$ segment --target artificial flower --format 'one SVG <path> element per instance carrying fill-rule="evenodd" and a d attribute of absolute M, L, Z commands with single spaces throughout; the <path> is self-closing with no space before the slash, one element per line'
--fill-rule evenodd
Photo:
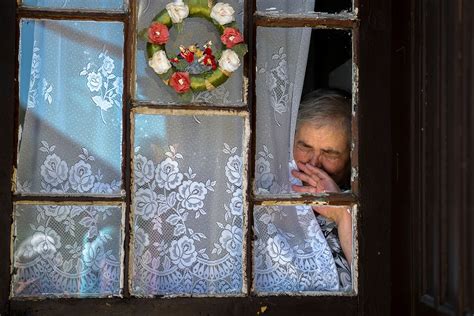
<path fill-rule="evenodd" d="M 158 22 L 153 22 L 155 23 L 152 23 L 148 30 L 148 38 L 151 43 L 156 44 L 166 44 L 169 38 L 169 32 L 167 26 L 163 24 Z"/>
<path fill-rule="evenodd" d="M 219 67 L 223 70 L 227 72 L 233 72 L 238 69 L 240 65 L 240 61 L 238 56 L 234 51 L 230 49 L 227 49 L 222 52 L 222 56 L 219 60 Z"/>
<path fill-rule="evenodd" d="M 225 3 L 219 2 L 212 8 L 210 16 L 212 18 L 216 21 L 221 25 L 227 24 L 235 20 L 234 15 L 235 11 L 234 10 L 229 4 Z"/>
<path fill-rule="evenodd" d="M 174 90 L 178 93 L 186 93 L 190 88 L 190 78 L 189 73 L 185 72 L 174 72 L 169 81 L 169 85 L 174 88 Z"/>
<path fill-rule="evenodd" d="M 177 0 L 174 2 L 169 3 L 166 5 L 166 9 L 173 23 L 182 23 L 182 22 L 189 14 L 189 9 L 187 5 L 181 0 Z"/>
<path fill-rule="evenodd" d="M 168 59 L 165 52 L 166 51 L 160 50 L 153 54 L 153 56 L 149 61 L 149 66 L 153 68 L 154 71 L 158 74 L 163 74 L 165 73 L 171 68 L 171 64 Z"/>
<path fill-rule="evenodd" d="M 227 48 L 231 48 L 237 44 L 242 43 L 243 41 L 243 37 L 242 35 L 237 29 L 228 27 L 226 28 L 225 28 L 223 33 L 221 37 L 221 41 L 225 44 Z"/>

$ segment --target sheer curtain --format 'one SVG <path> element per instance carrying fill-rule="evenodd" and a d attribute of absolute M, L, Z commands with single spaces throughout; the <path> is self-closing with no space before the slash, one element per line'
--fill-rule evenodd
<path fill-rule="evenodd" d="M 304 80 L 311 34 L 311 28 L 257 28 L 257 133 L 256 170 L 254 188 L 256 194 L 264 195 L 287 194 L 291 193 L 291 184 L 299 181 L 290 177 L 290 170 L 296 168 L 293 162 L 292 153 L 296 119 Z M 311 207 L 302 206 L 276 206 L 272 207 L 258 206 L 253 211 L 256 239 L 254 243 L 254 252 L 255 290 L 260 293 L 310 291 L 331 291 L 340 290 L 336 266 L 329 247 Z M 259 8 L 273 8 L 290 14 L 294 10 L 311 11 L 314 7 L 314 1 L 285 1 L 258 1 Z"/>

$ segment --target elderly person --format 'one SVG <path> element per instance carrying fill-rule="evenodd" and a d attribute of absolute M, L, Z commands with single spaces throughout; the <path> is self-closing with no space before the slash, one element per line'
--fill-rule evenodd
<path fill-rule="evenodd" d="M 350 189 L 350 153 L 351 131 L 351 108 L 350 99 L 333 90 L 317 90 L 306 96 L 301 102 L 298 114 L 294 141 L 293 156 L 298 169 L 292 171 L 292 176 L 302 181 L 302 185 L 292 185 L 294 192 L 305 193 L 341 192 Z M 318 214 L 317 219 L 332 251 L 343 288 L 350 282 L 350 264 L 352 257 L 352 225 L 351 214 L 343 208 L 314 206 L 313 210 Z M 344 255 L 340 253 L 341 247 Z M 344 257 L 348 260 L 348 264 Z"/>

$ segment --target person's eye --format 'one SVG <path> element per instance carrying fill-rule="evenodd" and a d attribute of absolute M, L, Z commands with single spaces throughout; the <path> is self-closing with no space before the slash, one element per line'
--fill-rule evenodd
<path fill-rule="evenodd" d="M 302 144 L 298 144 L 297 147 L 300 150 L 305 152 L 309 152 L 312 148 L 309 147 Z"/>

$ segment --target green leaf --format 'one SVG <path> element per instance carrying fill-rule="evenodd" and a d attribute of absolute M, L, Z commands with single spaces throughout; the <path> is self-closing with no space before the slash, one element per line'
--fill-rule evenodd
<path fill-rule="evenodd" d="M 181 34 L 183 32 L 184 28 L 184 22 L 180 23 L 177 23 L 173 25 L 176 27 L 178 34 Z"/>
<path fill-rule="evenodd" d="M 186 104 L 186 103 L 190 103 L 192 101 L 193 93 L 190 89 L 188 92 L 179 94 L 179 96 L 182 102 Z"/>
<path fill-rule="evenodd" d="M 235 45 L 232 49 L 239 57 L 243 57 L 248 51 L 247 45 L 245 44 L 237 44 L 239 45 Z"/>
<path fill-rule="evenodd" d="M 170 68 L 167 72 L 163 74 L 159 74 L 159 77 L 163 80 L 168 80 L 171 76 L 174 73 L 173 68 Z"/>
<path fill-rule="evenodd" d="M 175 63 L 175 65 L 176 69 L 180 71 L 184 71 L 188 65 L 187 61 L 183 59 L 180 59 L 178 63 Z"/>
<path fill-rule="evenodd" d="M 219 50 L 215 52 L 214 55 L 216 60 L 219 60 L 221 58 L 222 54 L 222 50 Z"/>

